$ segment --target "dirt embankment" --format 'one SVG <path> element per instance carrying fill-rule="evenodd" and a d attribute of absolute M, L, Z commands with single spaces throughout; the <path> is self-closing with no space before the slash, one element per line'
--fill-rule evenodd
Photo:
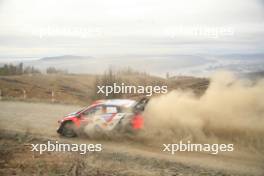
<path fill-rule="evenodd" d="M 39 153 L 31 151 L 31 144 L 42 143 L 47 143 L 47 139 L 43 138 L 38 138 L 28 134 L 18 133 L 2 132 L 0 136 L 0 153 L 2 157 L 0 161 L 0 175 L 63 175 L 84 176 L 88 175 L 93 176 L 140 176 L 163 175 L 165 176 L 170 175 L 172 176 L 177 175 L 192 175 L 196 176 L 209 175 L 221 176 L 228 175 L 238 175 L 231 172 L 217 170 L 191 165 L 183 164 L 179 162 L 164 159 L 157 157 L 140 155 L 136 153 L 134 154 L 129 152 L 113 152 L 110 150 L 105 150 L 104 152 L 96 153 L 91 153 L 84 155 L 80 155 L 79 153 L 71 152 L 46 152 L 40 155 Z"/>

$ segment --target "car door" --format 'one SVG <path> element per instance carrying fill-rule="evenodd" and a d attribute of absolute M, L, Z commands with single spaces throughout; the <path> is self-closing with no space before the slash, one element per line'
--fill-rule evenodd
<path fill-rule="evenodd" d="M 89 108 L 81 113 L 81 117 L 80 119 L 81 123 L 81 127 L 84 127 L 88 125 L 88 124 L 91 125 L 95 122 L 94 121 L 96 114 L 100 114 L 101 110 L 102 112 L 103 106 L 101 105 L 97 105 L 95 106 L 94 106 L 90 108 Z"/>
<path fill-rule="evenodd" d="M 86 125 L 85 129 L 89 131 L 109 131 L 113 129 L 124 115 L 124 113 L 119 113 L 119 109 L 117 106 L 109 105 L 103 105 L 99 108 L 97 108 L 97 109 L 93 115 L 91 122 Z"/>

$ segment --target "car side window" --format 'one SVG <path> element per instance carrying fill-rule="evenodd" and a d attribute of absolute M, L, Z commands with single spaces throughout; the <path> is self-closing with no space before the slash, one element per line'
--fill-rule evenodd
<path fill-rule="evenodd" d="M 95 115 L 110 114 L 118 113 L 119 112 L 119 108 L 115 106 L 107 106 L 103 105 L 100 105 L 93 107 L 83 112 L 82 115 L 85 117 L 93 117 Z"/>
<path fill-rule="evenodd" d="M 106 110 L 104 111 L 108 114 L 111 114 L 118 113 L 118 110 L 116 106 L 106 106 Z"/>

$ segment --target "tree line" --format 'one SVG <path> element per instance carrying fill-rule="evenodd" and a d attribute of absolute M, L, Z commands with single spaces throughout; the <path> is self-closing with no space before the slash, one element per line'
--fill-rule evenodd
<path fill-rule="evenodd" d="M 20 63 L 16 65 L 12 64 L 5 64 L 2 66 L 0 66 L 0 75 L 2 76 L 15 75 L 32 74 L 41 74 L 41 71 L 38 69 L 32 66 L 24 66 L 23 63 Z M 55 67 L 49 67 L 46 69 L 46 73 L 49 74 L 66 74 L 69 73 L 65 70 L 56 69 Z"/>
<path fill-rule="evenodd" d="M 32 66 L 30 66 L 24 67 L 23 63 L 19 63 L 18 65 L 9 64 L 5 64 L 1 67 L 0 68 L 0 75 L 14 75 L 31 74 L 40 74 L 41 72 L 37 69 Z"/>

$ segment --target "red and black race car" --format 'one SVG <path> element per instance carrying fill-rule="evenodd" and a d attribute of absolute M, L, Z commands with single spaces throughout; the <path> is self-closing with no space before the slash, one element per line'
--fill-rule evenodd
<path fill-rule="evenodd" d="M 142 115 L 142 113 L 149 99 L 144 98 L 138 101 L 127 99 L 117 99 L 103 100 L 99 100 L 95 102 L 91 105 L 79 111 L 66 115 L 63 119 L 58 121 L 60 125 L 57 132 L 63 136 L 69 137 L 73 137 L 83 132 L 93 134 L 99 132 L 107 133 L 113 131 L 117 132 L 132 131 L 137 131 L 143 128 L 144 122 Z"/>

